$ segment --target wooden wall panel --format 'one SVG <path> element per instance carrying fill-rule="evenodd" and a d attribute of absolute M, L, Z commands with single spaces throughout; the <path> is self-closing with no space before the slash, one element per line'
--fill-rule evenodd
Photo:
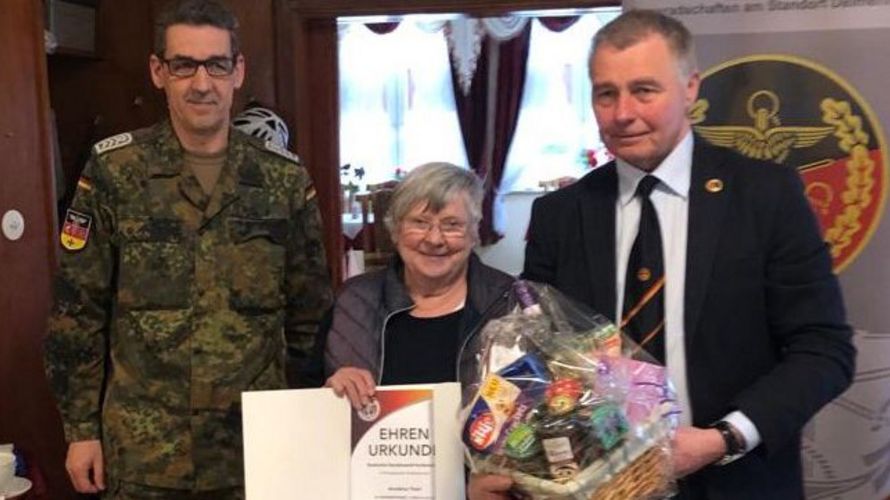
<path fill-rule="evenodd" d="M 335 284 L 340 282 L 343 250 L 342 246 L 339 187 L 339 143 L 337 139 L 339 127 L 339 85 L 337 67 L 337 35 L 335 19 L 304 19 L 281 2 L 277 4 L 278 57 L 276 65 L 279 69 L 279 96 L 282 109 L 287 117 L 293 119 L 292 135 L 296 131 L 296 150 L 312 176 L 318 195 L 318 200 L 325 230 L 325 244 L 328 262 Z"/>
<path fill-rule="evenodd" d="M 147 71 L 147 59 L 151 44 L 151 3 L 140 0 L 117 0 L 113 2 L 101 2 L 97 14 L 97 58 L 62 55 L 53 55 L 48 58 L 51 101 L 57 119 L 62 165 L 65 173 L 66 191 L 62 195 L 62 203 L 66 204 L 93 143 L 105 137 L 124 131 L 145 126 L 157 119 L 164 110 L 163 100 L 150 84 Z"/>
<path fill-rule="evenodd" d="M 0 105 L 4 117 L 0 122 L 0 215 L 13 208 L 24 214 L 25 230 L 21 239 L 12 241 L 0 236 L 0 331 L 0 442 L 12 442 L 27 454 L 33 467 L 43 478 L 31 498 L 62 499 L 72 497 L 63 465 L 65 448 L 58 416 L 43 372 L 42 349 L 46 318 L 51 299 L 51 273 L 55 240 L 47 78 L 43 46 L 43 28 L 39 2 L 32 0 L 5 0 L 0 18 Z"/>
<path fill-rule="evenodd" d="M 275 39 L 272 0 L 239 0 L 228 2 L 240 22 L 240 41 L 246 62 L 246 73 L 245 84 L 238 94 L 233 110 L 240 110 L 250 99 L 255 99 L 277 111 L 279 107 L 276 94 Z M 291 133 L 291 147 L 293 144 L 293 133 Z"/>

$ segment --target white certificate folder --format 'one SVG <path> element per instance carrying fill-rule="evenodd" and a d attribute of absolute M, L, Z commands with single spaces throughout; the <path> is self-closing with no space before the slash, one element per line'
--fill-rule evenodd
<path fill-rule="evenodd" d="M 464 485 L 463 451 L 459 430 L 460 385 L 455 383 L 377 387 L 376 403 L 358 412 L 353 411 L 347 399 L 337 397 L 331 389 L 313 389 L 247 392 L 242 394 L 246 496 L 248 500 L 308 499 L 327 500 L 429 499 L 456 500 L 465 498 Z"/>

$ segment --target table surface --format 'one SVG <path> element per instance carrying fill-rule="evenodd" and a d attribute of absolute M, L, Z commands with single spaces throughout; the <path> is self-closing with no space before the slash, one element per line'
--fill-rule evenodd
<path fill-rule="evenodd" d="M 361 214 L 352 214 L 346 213 L 342 215 L 342 234 L 351 240 L 356 238 L 363 226 Z M 373 224 L 374 220 L 373 214 L 368 214 L 368 222 Z"/>

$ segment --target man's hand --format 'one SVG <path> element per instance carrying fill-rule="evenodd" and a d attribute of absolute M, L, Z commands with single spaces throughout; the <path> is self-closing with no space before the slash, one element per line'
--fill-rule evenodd
<path fill-rule="evenodd" d="M 506 500 L 510 498 L 507 492 L 513 483 L 512 479 L 506 476 L 496 475 L 472 475 L 469 482 L 467 496 L 469 500 Z"/>
<path fill-rule="evenodd" d="M 101 442 L 97 440 L 74 441 L 69 444 L 66 461 L 66 468 L 74 488 L 81 493 L 97 493 L 105 489 L 104 463 Z"/>
<path fill-rule="evenodd" d="M 675 473 L 678 478 L 691 474 L 704 467 L 715 462 L 724 456 L 726 452 L 726 445 L 719 431 L 715 429 L 704 429 L 693 427 L 679 427 L 672 443 Z"/>
<path fill-rule="evenodd" d="M 375 392 L 375 385 L 374 378 L 368 370 L 351 367 L 344 367 L 337 370 L 332 376 L 328 378 L 325 385 L 333 389 L 336 395 L 342 397 L 345 393 L 354 408 L 360 409 L 369 403 Z"/>

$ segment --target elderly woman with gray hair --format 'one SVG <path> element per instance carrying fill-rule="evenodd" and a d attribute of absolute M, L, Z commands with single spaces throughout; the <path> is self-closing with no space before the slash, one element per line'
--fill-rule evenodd
<path fill-rule="evenodd" d="M 325 383 L 341 396 L 346 395 L 357 409 L 369 402 L 377 385 L 457 381 L 459 353 L 463 345 L 488 319 L 505 313 L 512 277 L 482 263 L 472 251 L 477 244 L 483 194 L 482 181 L 471 171 L 446 163 L 430 163 L 418 167 L 408 174 L 393 193 L 385 222 L 398 253 L 387 268 L 354 277 L 346 282 L 335 303 L 329 328 L 319 333 L 323 346 Z"/>

